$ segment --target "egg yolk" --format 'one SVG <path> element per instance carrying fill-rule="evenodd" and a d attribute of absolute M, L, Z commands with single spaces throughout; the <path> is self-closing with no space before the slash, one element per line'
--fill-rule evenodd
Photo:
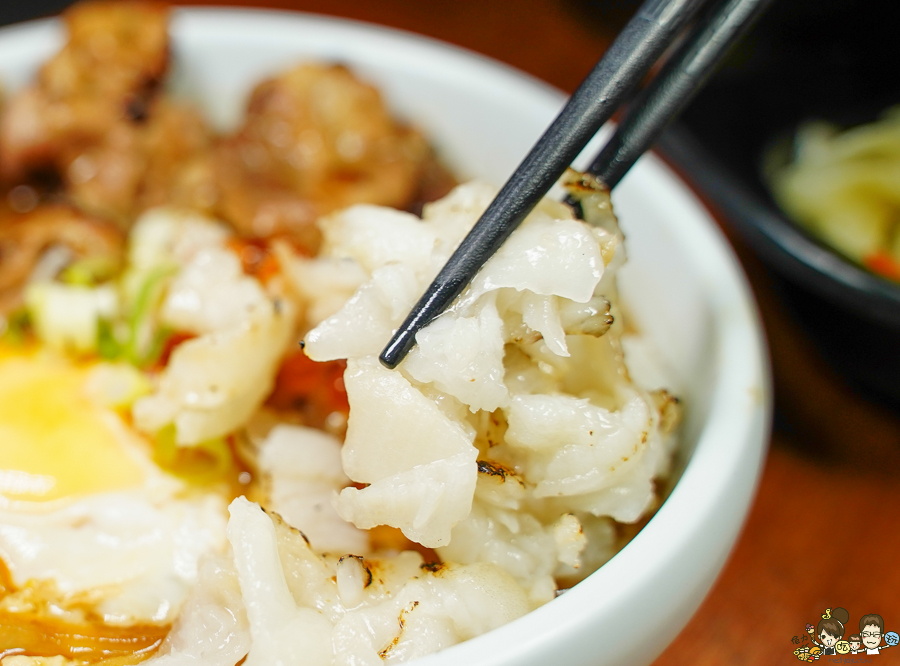
<path fill-rule="evenodd" d="M 87 370 L 63 358 L 40 354 L 12 353 L 0 348 L 0 494 L 10 500 L 50 501 L 71 496 L 118 490 L 141 484 L 143 473 L 137 462 L 129 455 L 103 417 L 109 418 L 85 394 L 84 386 Z"/>

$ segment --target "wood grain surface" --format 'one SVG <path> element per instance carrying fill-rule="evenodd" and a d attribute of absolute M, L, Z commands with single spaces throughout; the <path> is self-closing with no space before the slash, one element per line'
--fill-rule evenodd
<path fill-rule="evenodd" d="M 753 284 L 766 327 L 772 357 L 779 423 L 754 505 L 742 535 L 724 571 L 705 602 L 654 666 L 795 663 L 793 637 L 802 638 L 806 623 L 816 624 L 825 608 L 841 606 L 849 610 L 853 630 L 862 614 L 879 613 L 885 618 L 886 630 L 900 630 L 900 483 L 900 417 L 860 398 L 821 361 L 782 305 L 766 271 L 722 222 Z M 571 93 L 623 25 L 635 3 L 626 0 L 542 2 L 538 1 L 429 3 L 406 0 L 359 0 L 345 4 L 316 0 L 245 0 L 227 4 L 290 9 L 346 17 L 408 30 L 456 44 L 510 64 Z M 873 663 L 900 663 L 900 648 L 867 658 Z M 846 656 L 847 663 L 864 663 L 865 657 Z"/>

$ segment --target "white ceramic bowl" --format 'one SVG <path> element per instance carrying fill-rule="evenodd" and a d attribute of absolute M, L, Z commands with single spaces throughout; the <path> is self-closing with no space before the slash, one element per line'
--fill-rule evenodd
<path fill-rule="evenodd" d="M 662 507 L 630 544 L 592 576 L 549 604 L 495 631 L 418 661 L 421 666 L 636 665 L 649 664 L 680 631 L 702 600 L 723 565 L 750 505 L 767 442 L 771 398 L 765 348 L 759 321 L 744 275 L 724 238 L 692 193 L 652 154 L 639 161 L 612 197 L 628 242 L 629 263 L 620 282 L 634 320 L 653 341 L 686 408 L 678 483 Z M 480 176 L 501 185 L 562 105 L 565 96 L 550 87 L 496 62 L 422 37 L 363 24 L 298 14 L 236 10 L 178 9 L 172 29 L 177 72 L 173 86 L 198 99 L 221 127 L 237 122 L 250 87 L 262 77 L 305 58 L 342 61 L 379 86 L 398 113 L 425 129 L 449 163 L 463 176 Z M 0 79 L 8 90 L 23 84 L 63 40 L 58 22 L 43 21 L 0 30 Z"/>

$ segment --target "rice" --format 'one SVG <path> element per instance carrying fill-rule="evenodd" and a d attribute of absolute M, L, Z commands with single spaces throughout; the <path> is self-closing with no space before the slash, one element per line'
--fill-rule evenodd
<path fill-rule="evenodd" d="M 0 225 L 0 253 L 7 259 L 0 281 L 0 353 L 14 356 L 18 390 L 32 385 L 31 407 L 48 403 L 43 383 L 21 380 L 57 371 L 71 422 L 83 412 L 95 417 L 79 439 L 63 420 L 55 426 L 76 464 L 47 467 L 55 476 L 30 474 L 58 457 L 30 427 L 46 420 L 40 408 L 12 416 L 38 459 L 13 470 L 13 486 L 37 480 L 44 488 L 70 473 L 90 497 L 65 496 L 60 508 L 0 516 L 0 619 L 16 642 L 8 666 L 116 660 L 231 666 L 237 663 L 373 664 L 414 659 L 494 629 L 553 599 L 610 559 L 658 505 L 674 441 L 679 406 L 654 377 L 653 358 L 634 331 L 627 333 L 614 282 L 625 253 L 607 191 L 586 175 L 569 178 L 568 189 L 581 203 L 584 222 L 559 202 L 544 200 L 484 267 L 451 309 L 418 334 L 415 348 L 396 371 L 383 368 L 376 356 L 497 192 L 485 183 L 456 184 L 420 130 L 394 118 L 377 90 L 341 65 L 302 63 L 259 83 L 251 93 L 242 125 L 226 135 L 211 130 L 201 113 L 160 86 L 169 66 L 168 12 L 160 4 L 103 0 L 77 4 L 62 19 L 69 39 L 32 81 L 0 108 L 0 179 L 20 195 Z M 123 495 L 103 491 L 97 480 L 134 485 Z M 92 447 L 109 444 L 108 464 L 93 463 Z M 23 570 L 40 553 L 41 567 Z"/>
<path fill-rule="evenodd" d="M 630 379 L 621 346 L 623 324 L 615 289 L 615 271 L 622 262 L 622 241 L 602 189 L 590 189 L 584 200 L 587 222 L 575 219 L 567 207 L 546 200 L 534 211 L 446 314 L 418 333 L 416 348 L 395 371 L 382 367 L 376 357 L 406 313 L 495 194 L 493 187 L 470 182 L 425 209 L 422 219 L 387 208 L 356 206 L 322 220 L 323 252 L 315 258 L 299 257 L 284 246 L 278 251 L 295 309 L 308 319 L 304 351 L 315 361 L 348 359 L 344 379 L 351 407 L 344 444 L 318 430 L 298 425 L 276 425 L 257 438 L 255 452 L 268 489 L 259 498 L 268 510 L 242 497 L 231 503 L 227 552 L 209 561 L 176 626 L 153 661 L 169 664 L 225 664 L 248 648 L 246 663 L 375 664 L 413 659 L 491 630 L 554 598 L 560 584 L 579 581 L 612 555 L 619 544 L 615 522 L 632 523 L 646 516 L 660 499 L 654 482 L 666 473 L 674 440 L 675 400 L 663 391 L 649 391 Z M 427 550 L 372 549 L 364 529 L 388 524 L 441 558 L 430 562 Z M 348 292 L 348 274 L 360 283 L 337 310 L 333 304 Z M 189 261 L 175 283 L 193 270 Z"/>

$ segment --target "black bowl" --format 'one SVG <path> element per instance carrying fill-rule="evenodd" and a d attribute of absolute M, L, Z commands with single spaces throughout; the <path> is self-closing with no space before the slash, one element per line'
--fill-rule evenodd
<path fill-rule="evenodd" d="M 0 3 L 0 26 L 41 17 L 55 15 L 73 3 L 75 0 L 30 0 L 26 2 L 12 2 L 5 0 Z"/>
<path fill-rule="evenodd" d="M 849 125 L 874 119 L 882 110 L 900 102 L 900 40 L 896 40 L 890 2 L 859 4 L 850 0 L 778 0 L 671 130 L 661 140 L 660 149 L 689 175 L 776 275 L 778 290 L 825 359 L 859 389 L 900 409 L 900 286 L 863 269 L 807 234 L 781 212 L 769 193 L 762 174 L 762 156 L 775 140 L 791 132 L 804 120 L 819 118 Z"/>

